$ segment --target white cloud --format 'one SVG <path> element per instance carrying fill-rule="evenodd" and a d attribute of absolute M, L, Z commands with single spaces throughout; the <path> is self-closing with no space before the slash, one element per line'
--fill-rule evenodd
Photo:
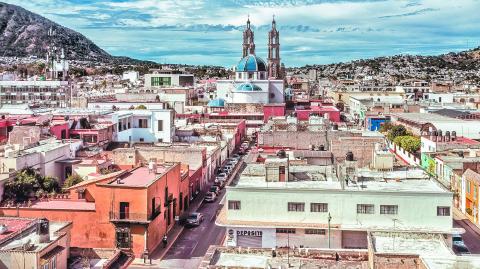
<path fill-rule="evenodd" d="M 274 13 L 281 32 L 282 57 L 287 65 L 300 65 L 310 63 L 322 63 L 408 52 L 426 54 L 465 49 L 468 39 L 470 44 L 480 39 L 477 14 L 480 9 L 480 0 L 441 1 L 437 0 L 387 0 L 381 1 L 341 0 L 268 0 L 264 1 L 246 0 L 135 0 L 118 2 L 114 0 L 84 1 L 70 0 L 6 0 L 11 3 L 17 4 L 85 34 L 98 44 L 113 53 L 153 60 L 161 58 L 182 60 L 187 63 L 231 65 L 240 56 L 241 30 L 249 13 L 253 25 L 258 27 L 255 32 L 258 53 L 265 57 L 266 47 L 266 31 Z"/>

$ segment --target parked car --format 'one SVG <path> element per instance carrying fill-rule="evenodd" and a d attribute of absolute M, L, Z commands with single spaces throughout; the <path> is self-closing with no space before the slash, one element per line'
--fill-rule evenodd
<path fill-rule="evenodd" d="M 225 185 L 224 181 L 217 181 L 219 182 L 214 182 L 213 186 L 217 186 L 219 189 L 223 189 Z"/>
<path fill-rule="evenodd" d="M 186 222 L 187 226 L 198 226 L 203 222 L 204 218 L 203 214 L 201 213 L 193 212 L 195 213 L 191 213 L 187 218 Z"/>
<path fill-rule="evenodd" d="M 459 234 L 453 234 L 452 237 L 452 245 L 466 246 L 465 245 L 465 244 L 461 235 Z"/>
<path fill-rule="evenodd" d="M 226 180 L 228 178 L 228 174 L 227 173 L 223 173 L 223 172 L 221 173 L 216 176 L 216 181 L 217 179 L 220 180 Z"/>
<path fill-rule="evenodd" d="M 238 159 L 232 158 L 228 158 L 230 159 L 227 159 L 226 163 L 235 164 L 239 163 L 238 162 Z"/>
<path fill-rule="evenodd" d="M 452 248 L 456 253 L 461 254 L 470 254 L 470 252 L 466 245 L 465 244 L 461 235 L 459 234 L 453 234 L 452 237 Z"/>
<path fill-rule="evenodd" d="M 213 192 L 207 192 L 204 199 L 206 203 L 207 202 L 215 202 L 217 198 L 217 195 Z"/>
<path fill-rule="evenodd" d="M 220 191 L 220 188 L 217 186 L 211 186 L 209 191 L 212 192 L 214 192 L 217 196 Z"/>
<path fill-rule="evenodd" d="M 223 171 L 226 171 L 226 173 L 230 174 L 230 173 L 232 170 L 232 166 L 228 165 L 224 165 L 222 168 Z"/>
<path fill-rule="evenodd" d="M 226 163 L 228 164 L 225 164 L 224 168 L 225 166 L 225 168 L 231 170 L 229 171 L 233 170 L 233 169 L 235 165 L 230 163 Z"/>
<path fill-rule="evenodd" d="M 471 254 L 468 248 L 464 245 L 453 245 L 453 247 L 452 247 L 455 252 L 462 255 L 463 254 Z"/>
<path fill-rule="evenodd" d="M 242 157 L 238 154 L 233 154 L 231 157 L 238 160 Z"/>

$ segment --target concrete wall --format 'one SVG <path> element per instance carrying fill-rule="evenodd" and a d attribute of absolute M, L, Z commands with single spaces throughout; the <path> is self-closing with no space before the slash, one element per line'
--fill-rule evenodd
<path fill-rule="evenodd" d="M 344 229 L 348 227 L 362 229 L 377 227 L 392 229 L 394 225 L 392 218 L 400 220 L 396 223 L 396 229 L 415 229 L 415 227 L 426 229 L 448 231 L 452 228 L 452 216 L 437 216 L 437 206 L 452 206 L 452 193 L 446 193 L 394 192 L 362 191 L 342 191 L 305 189 L 301 190 L 297 189 L 284 190 L 280 189 L 243 189 L 238 187 L 232 188 L 227 187 L 226 200 L 241 200 L 241 210 L 227 210 L 227 221 L 248 221 L 273 223 L 304 223 L 327 224 L 328 212 L 310 212 L 310 203 L 328 203 L 328 209 L 332 218 L 331 223 L 332 227 L 338 225 Z M 357 214 L 357 204 L 375 204 L 375 214 Z M 398 205 L 398 214 L 393 216 L 380 214 L 380 205 Z M 305 202 L 305 212 L 288 212 L 288 202 Z"/>

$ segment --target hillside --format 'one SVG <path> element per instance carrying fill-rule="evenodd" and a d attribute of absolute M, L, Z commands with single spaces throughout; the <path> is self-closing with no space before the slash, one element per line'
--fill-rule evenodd
<path fill-rule="evenodd" d="M 480 80 L 480 47 L 472 50 L 433 56 L 399 55 L 388 57 L 380 57 L 372 59 L 357 60 L 345 63 L 339 63 L 323 65 L 309 65 L 302 67 L 289 69 L 297 74 L 302 73 L 307 74 L 309 70 L 316 69 L 320 78 L 321 77 L 352 78 L 360 78 L 368 76 L 377 77 L 386 77 L 399 80 L 413 78 L 429 80 L 467 80 L 478 83 Z"/>
<path fill-rule="evenodd" d="M 36 56 L 44 58 L 46 54 L 48 46 L 53 45 L 59 48 L 64 48 L 67 59 L 72 59 L 86 61 L 96 61 L 123 64 L 153 64 L 152 62 L 136 60 L 128 57 L 116 57 L 109 54 L 83 35 L 68 28 L 64 27 L 41 16 L 18 6 L 0 2 L 0 57 L 23 57 Z M 50 29 L 55 33 L 52 39 L 48 34 Z"/>

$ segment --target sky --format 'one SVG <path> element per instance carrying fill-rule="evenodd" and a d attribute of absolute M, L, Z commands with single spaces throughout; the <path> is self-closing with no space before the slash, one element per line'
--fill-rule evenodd
<path fill-rule="evenodd" d="M 83 34 L 112 55 L 124 56 L 164 63 L 233 66 L 241 59 L 242 32 L 249 15 L 255 32 L 256 54 L 265 59 L 267 52 L 267 34 L 274 14 L 280 33 L 281 57 L 286 66 L 302 66 L 308 64 L 324 64 L 342 62 L 358 59 L 404 54 L 435 55 L 452 51 L 460 51 L 480 46 L 480 0 L 290 0 L 72 0 L 0 0 L 23 7 Z"/>

